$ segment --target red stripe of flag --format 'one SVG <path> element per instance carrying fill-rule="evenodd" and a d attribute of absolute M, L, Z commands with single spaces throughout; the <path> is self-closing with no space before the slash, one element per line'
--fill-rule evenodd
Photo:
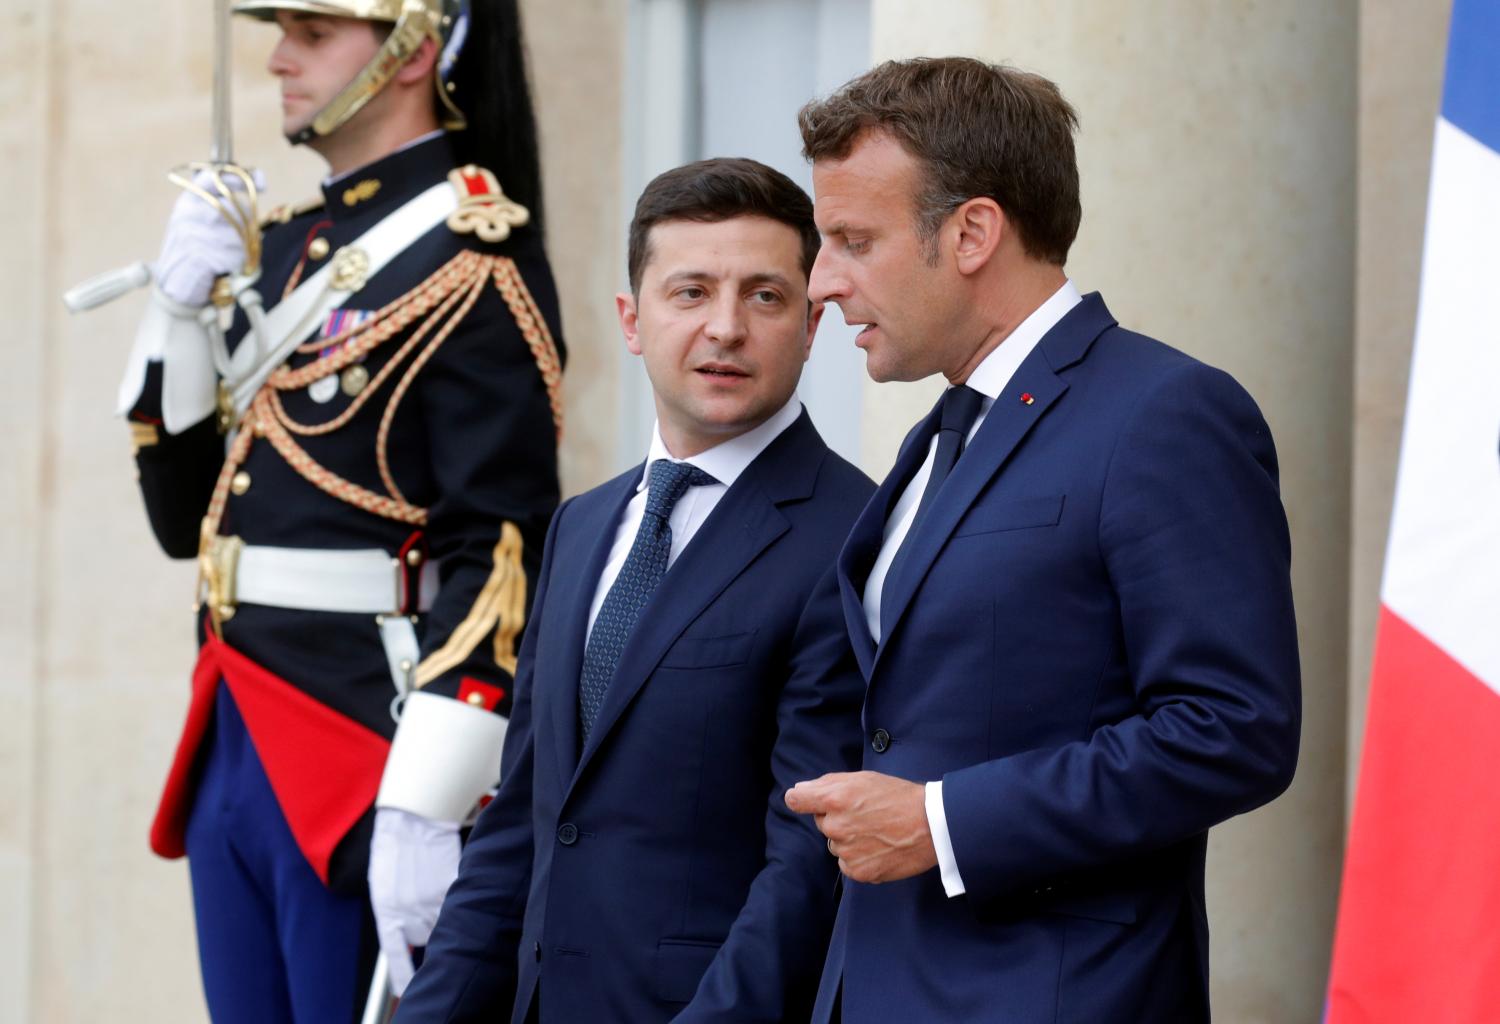
<path fill-rule="evenodd" d="M 1359 791 L 1348 845 L 1329 992 L 1328 1024 L 1480 1024 L 1500 1020 L 1500 870 L 1500 696 L 1390 610 L 1381 608 Z"/>

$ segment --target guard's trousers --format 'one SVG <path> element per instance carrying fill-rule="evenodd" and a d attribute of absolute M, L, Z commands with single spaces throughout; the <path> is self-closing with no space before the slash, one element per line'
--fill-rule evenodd
<path fill-rule="evenodd" d="M 376 949 L 367 899 L 332 894 L 320 881 L 295 842 L 228 687 L 220 681 L 211 733 L 200 756 L 201 774 L 185 838 L 193 892 L 201 970 L 211 1019 L 216 1024 L 342 1024 L 359 1019 Z"/>

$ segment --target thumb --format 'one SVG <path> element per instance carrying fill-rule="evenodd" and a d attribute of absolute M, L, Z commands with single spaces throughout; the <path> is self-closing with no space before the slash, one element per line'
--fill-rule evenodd
<path fill-rule="evenodd" d="M 787 807 L 795 813 L 808 814 L 818 813 L 822 808 L 822 782 L 827 776 L 818 779 L 802 781 L 787 790 L 784 796 Z"/>
<path fill-rule="evenodd" d="M 398 997 L 402 994 L 414 975 L 414 968 L 402 925 L 399 920 L 380 921 L 377 916 L 377 935 L 380 947 L 387 957 L 390 983 L 392 994 Z"/>

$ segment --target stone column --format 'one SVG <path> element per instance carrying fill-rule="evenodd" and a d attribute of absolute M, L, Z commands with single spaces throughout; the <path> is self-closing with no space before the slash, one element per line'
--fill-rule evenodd
<path fill-rule="evenodd" d="M 1363 0 L 1360 6 L 1359 175 L 1354 380 L 1348 736 L 1347 810 L 1352 811 L 1363 733 L 1386 539 L 1392 505 L 1416 315 L 1434 129 L 1440 103 L 1451 1 Z"/>
<path fill-rule="evenodd" d="M 1210 839 L 1209 892 L 1216 1019 L 1237 1022 L 1316 1020 L 1321 1010 L 1340 862 L 1344 761 L 1354 223 L 1357 4 L 1352 0 L 1312 6 L 1289 0 L 1223 5 L 1167 0 L 1113 6 L 1071 0 L 1043 5 L 1004 0 L 983 4 L 934 5 L 913 0 L 875 0 L 874 58 L 960 53 L 1016 65 L 1054 78 L 1079 112 L 1084 220 L 1068 271 L 1083 291 L 1100 290 L 1123 324 L 1160 338 L 1232 373 L 1257 398 L 1280 445 L 1283 496 L 1292 528 L 1305 710 L 1301 764 L 1292 790 L 1268 807 L 1215 829 Z M 869 386 L 865 396 L 865 467 L 878 476 L 891 464 L 899 437 L 931 403 L 936 384 L 920 387 Z"/>

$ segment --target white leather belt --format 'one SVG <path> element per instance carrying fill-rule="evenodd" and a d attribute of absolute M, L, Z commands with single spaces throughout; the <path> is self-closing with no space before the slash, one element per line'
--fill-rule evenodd
<path fill-rule="evenodd" d="M 404 601 L 401 565 L 395 557 L 381 549 L 344 550 L 302 549 L 247 545 L 239 550 L 233 577 L 233 601 L 299 610 L 373 614 L 392 614 L 401 611 Z M 435 564 L 430 562 L 422 567 L 416 610 L 423 611 L 430 607 L 437 589 L 438 577 Z"/>

